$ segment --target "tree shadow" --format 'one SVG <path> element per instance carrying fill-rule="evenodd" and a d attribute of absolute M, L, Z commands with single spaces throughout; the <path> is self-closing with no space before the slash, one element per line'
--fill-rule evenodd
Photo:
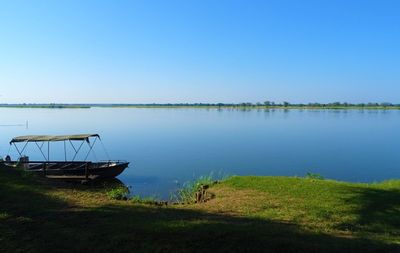
<path fill-rule="evenodd" d="M 345 197 L 345 202 L 358 208 L 353 209 L 353 213 L 357 218 L 357 220 L 351 223 L 344 223 L 338 226 L 342 229 L 347 229 L 355 231 L 359 231 L 390 234 L 395 236 L 399 236 L 400 240 L 400 190 L 392 188 L 393 189 L 380 189 L 372 187 L 367 188 L 355 187 L 351 187 L 346 191 L 354 194 L 350 197 Z"/>
<path fill-rule="evenodd" d="M 126 202 L 83 208 L 73 206 L 58 198 L 51 197 L 45 194 L 42 187 L 31 182 L 20 184 L 20 180 L 8 176 L 6 181 L 1 179 L 0 172 L 0 251 L 8 252 L 164 252 L 301 252 L 391 252 L 399 248 L 395 245 L 390 245 L 378 241 L 329 235 L 321 233 L 310 232 L 296 225 L 251 218 L 236 217 L 222 214 L 213 214 L 176 207 L 161 207 L 136 205 Z"/>

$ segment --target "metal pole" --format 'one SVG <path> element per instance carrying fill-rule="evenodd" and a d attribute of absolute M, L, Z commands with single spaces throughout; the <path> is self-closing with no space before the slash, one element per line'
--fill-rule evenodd
<path fill-rule="evenodd" d="M 45 160 L 46 160 L 46 157 L 42 150 L 43 144 L 42 146 L 41 144 L 42 147 L 40 147 L 37 143 L 36 141 L 35 143 L 39 149 L 41 153 Z"/>
<path fill-rule="evenodd" d="M 75 154 L 72 160 L 73 162 L 75 159 L 75 158 L 80 150 L 85 141 L 82 141 L 82 142 Z"/>
<path fill-rule="evenodd" d="M 76 148 L 75 147 L 71 141 L 70 139 L 69 141 L 75 152 L 77 152 Z"/>
<path fill-rule="evenodd" d="M 15 147 L 20 156 L 22 156 L 22 155 L 17 146 L 14 141 L 13 144 Z"/>
<path fill-rule="evenodd" d="M 84 160 L 86 161 L 86 159 L 87 159 L 95 144 L 97 139 L 97 137 L 96 137 L 92 145 L 91 146 L 89 142 L 88 141 L 89 148 L 90 148 Z"/>
<path fill-rule="evenodd" d="M 50 161 L 50 142 L 48 142 L 48 161 Z"/>
<path fill-rule="evenodd" d="M 21 153 L 23 153 L 28 144 L 28 142 L 27 140 L 22 150 L 21 149 Z"/>

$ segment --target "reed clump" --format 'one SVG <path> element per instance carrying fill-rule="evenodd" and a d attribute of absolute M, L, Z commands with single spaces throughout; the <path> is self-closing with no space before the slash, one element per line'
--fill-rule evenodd
<path fill-rule="evenodd" d="M 210 175 L 201 176 L 198 178 L 191 181 L 186 182 L 171 195 L 171 200 L 180 203 L 189 204 L 205 202 L 213 197 L 213 195 L 207 191 L 209 187 L 219 182 L 215 177 L 213 173 L 208 174 Z"/>

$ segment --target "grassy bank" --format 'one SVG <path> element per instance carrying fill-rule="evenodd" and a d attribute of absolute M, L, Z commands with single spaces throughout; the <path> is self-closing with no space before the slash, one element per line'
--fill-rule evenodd
<path fill-rule="evenodd" d="M 145 205 L 132 201 L 120 201 L 109 199 L 104 189 L 78 185 L 56 185 L 24 175 L 19 172 L 0 168 L 0 251 L 7 252 L 102 252 L 239 252 L 243 251 L 264 252 L 393 252 L 399 251 L 400 224 L 400 181 L 392 181 L 376 184 L 357 184 L 301 178 L 275 177 L 233 177 L 213 186 L 210 190 L 215 194 L 215 198 L 203 204 L 164 206 Z"/>

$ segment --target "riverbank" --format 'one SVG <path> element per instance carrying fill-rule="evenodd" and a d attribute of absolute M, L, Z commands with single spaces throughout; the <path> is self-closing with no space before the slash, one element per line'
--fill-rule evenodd
<path fill-rule="evenodd" d="M 211 187 L 210 191 L 214 194 L 215 198 L 203 204 L 160 206 L 140 204 L 129 201 L 113 200 L 108 197 L 104 188 L 68 184 L 58 185 L 32 177 L 21 172 L 0 168 L 0 241 L 3 252 L 52 252 L 55 248 L 59 252 L 75 252 L 79 251 L 100 252 L 186 252 L 190 251 L 215 252 L 263 251 L 276 252 L 395 252 L 399 250 L 400 236 L 400 180 L 372 184 L 358 184 L 308 178 L 280 177 L 232 177 Z"/>
<path fill-rule="evenodd" d="M 25 109 L 23 108 L 30 109 L 72 109 L 90 109 L 91 107 L 92 106 L 74 105 L 67 105 L 57 104 L 39 105 L 35 105 L 31 104 L 33 105 L 0 105 L 0 108 L 6 108 Z"/>

